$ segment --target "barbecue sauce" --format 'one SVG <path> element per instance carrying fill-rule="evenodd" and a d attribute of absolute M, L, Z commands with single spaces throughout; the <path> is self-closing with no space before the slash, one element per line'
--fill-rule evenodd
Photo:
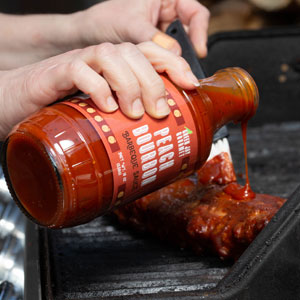
<path fill-rule="evenodd" d="M 256 195 L 252 190 L 250 186 L 248 171 L 247 150 L 247 146 L 246 142 L 247 138 L 247 121 L 243 121 L 241 124 L 243 141 L 244 150 L 245 170 L 246 179 L 245 186 L 242 186 L 235 182 L 227 186 L 224 190 L 227 194 L 231 195 L 234 199 L 241 200 L 247 200 L 255 198 Z"/>
<path fill-rule="evenodd" d="M 128 225 L 138 231 L 147 231 L 163 240 L 168 241 L 182 248 L 190 248 L 197 254 L 205 252 L 217 254 L 222 259 L 237 259 L 277 212 L 286 200 L 276 196 L 257 193 L 254 198 L 239 201 L 226 192 L 227 187 L 234 184 L 241 188 L 236 182 L 236 178 L 232 161 L 227 152 L 223 152 L 206 162 L 202 168 L 196 172 L 196 176 L 182 179 L 136 201 L 120 208 L 114 212 L 122 224 Z"/>
<path fill-rule="evenodd" d="M 84 95 L 43 109 L 15 127 L 6 140 L 2 157 L 6 178 L 12 195 L 23 211 L 34 221 L 41 225 L 56 228 L 77 225 L 86 222 L 119 206 L 137 199 L 182 177 L 190 175 L 204 164 L 210 152 L 214 132 L 228 122 L 245 122 L 255 114 L 258 103 L 257 87 L 249 74 L 240 68 L 230 68 L 219 71 L 212 77 L 199 81 L 200 87 L 191 91 L 185 91 L 175 86 L 164 75 L 162 78 L 166 87 L 167 97 L 171 112 L 169 116 L 161 120 L 152 119 L 146 114 L 139 120 L 128 119 L 119 111 L 109 114 L 99 111 L 88 96 Z"/>

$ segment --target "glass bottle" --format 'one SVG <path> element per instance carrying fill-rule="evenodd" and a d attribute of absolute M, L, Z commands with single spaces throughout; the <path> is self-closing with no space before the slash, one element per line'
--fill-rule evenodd
<path fill-rule="evenodd" d="M 146 114 L 139 120 L 127 119 L 120 110 L 110 114 L 99 111 L 88 96 L 84 95 L 44 108 L 15 127 L 6 139 L 1 157 L 4 171 L 12 196 L 25 214 L 38 224 L 53 228 L 59 228 L 81 224 L 108 212 L 121 205 L 139 198 L 184 176 L 188 176 L 203 165 L 209 156 L 214 132 L 229 122 L 245 122 L 255 114 L 258 104 L 258 90 L 252 77 L 245 71 L 239 68 L 229 68 L 218 71 L 211 77 L 199 81 L 200 86 L 190 91 L 180 89 L 170 82 L 167 77 L 162 76 L 166 89 L 166 95 L 171 111 L 169 116 L 161 120 L 153 119 Z"/>

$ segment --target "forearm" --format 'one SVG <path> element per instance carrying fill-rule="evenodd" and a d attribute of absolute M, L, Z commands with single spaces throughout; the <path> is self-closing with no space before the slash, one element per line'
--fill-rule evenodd
<path fill-rule="evenodd" d="M 151 40 L 160 33 L 160 39 L 155 39 L 158 44 L 178 54 L 180 50 L 179 44 L 174 40 L 158 30 L 157 25 L 161 23 L 165 25 L 169 24 L 177 17 L 189 27 L 189 34 L 200 57 L 206 56 L 206 42 L 209 11 L 196 0 L 149 0 L 145 1 L 137 0 L 111 0 L 99 3 L 86 10 L 66 15 L 37 15 L 19 16 L 0 14 L 0 70 L 9 69 L 36 62 L 41 60 L 70 50 L 98 44 L 105 42 L 117 43 L 128 42 L 136 44 Z"/>
<path fill-rule="evenodd" d="M 0 14 L 0 42 L 0 69 L 11 69 L 42 60 L 46 58 L 75 48 L 79 48 L 83 46 L 76 33 L 77 28 L 74 27 L 76 14 L 68 15 L 33 15 L 21 16 Z"/>

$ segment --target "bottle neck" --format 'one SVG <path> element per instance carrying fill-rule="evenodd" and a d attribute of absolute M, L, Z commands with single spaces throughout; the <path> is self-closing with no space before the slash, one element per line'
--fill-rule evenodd
<path fill-rule="evenodd" d="M 245 71 L 239 68 L 227 68 L 217 72 L 211 77 L 199 81 L 200 86 L 197 90 L 207 108 L 207 111 L 210 116 L 214 129 L 214 131 L 231 121 L 236 123 L 241 122 L 245 122 L 251 118 L 255 114 L 259 100 L 258 90 L 254 81 L 250 75 Z"/>

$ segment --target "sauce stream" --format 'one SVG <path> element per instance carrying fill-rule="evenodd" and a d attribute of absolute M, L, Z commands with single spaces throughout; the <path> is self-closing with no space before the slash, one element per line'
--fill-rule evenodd
<path fill-rule="evenodd" d="M 226 187 L 224 191 L 229 195 L 231 195 L 234 199 L 239 200 L 246 200 L 255 198 L 256 195 L 252 190 L 250 186 L 248 171 L 247 150 L 247 121 L 243 121 L 241 124 L 243 141 L 244 149 L 245 169 L 246 179 L 245 186 L 242 186 L 235 182 L 230 184 Z"/>

